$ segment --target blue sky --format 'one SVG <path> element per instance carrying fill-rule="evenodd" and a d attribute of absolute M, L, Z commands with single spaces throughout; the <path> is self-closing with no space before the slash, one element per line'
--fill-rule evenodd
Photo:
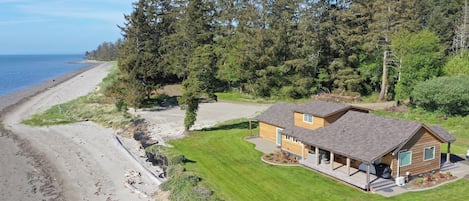
<path fill-rule="evenodd" d="M 129 14 L 132 10 L 132 2 L 137 0 L 0 0 L 0 54 L 60 54 L 83 53 L 88 50 L 93 50 L 101 43 L 105 41 L 114 41 L 121 37 L 121 33 L 117 25 L 124 25 L 124 14 Z"/>

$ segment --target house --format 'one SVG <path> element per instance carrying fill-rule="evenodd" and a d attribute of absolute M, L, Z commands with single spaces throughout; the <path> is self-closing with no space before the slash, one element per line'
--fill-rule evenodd
<path fill-rule="evenodd" d="M 329 175 L 351 184 L 368 190 L 373 182 L 379 180 L 385 165 L 390 171 L 389 176 L 395 179 L 411 175 L 416 175 L 441 169 L 441 143 L 448 143 L 448 154 L 451 143 L 456 139 L 439 126 L 430 126 L 420 123 L 378 116 L 369 114 L 367 109 L 344 104 L 321 101 L 312 101 L 299 105 L 284 103 L 277 103 L 255 118 L 259 123 L 259 136 L 264 139 L 275 143 L 282 151 L 298 158 L 301 164 Z M 449 162 L 449 153 L 447 158 Z"/>

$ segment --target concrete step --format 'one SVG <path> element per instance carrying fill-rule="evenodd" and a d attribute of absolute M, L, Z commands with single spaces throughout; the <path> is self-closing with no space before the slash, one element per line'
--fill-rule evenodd
<path fill-rule="evenodd" d="M 397 185 L 395 183 L 393 180 L 389 179 L 386 180 L 380 181 L 379 182 L 375 182 L 371 183 L 371 189 L 374 191 L 379 191 L 385 189 L 391 188 Z"/>
<path fill-rule="evenodd" d="M 453 163 L 443 163 L 440 169 L 440 171 L 445 172 L 443 171 L 447 171 L 453 169 L 457 167 L 457 164 Z"/>

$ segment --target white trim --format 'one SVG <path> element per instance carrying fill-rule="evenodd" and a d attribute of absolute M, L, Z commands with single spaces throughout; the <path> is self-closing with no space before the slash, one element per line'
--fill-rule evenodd
<path fill-rule="evenodd" d="M 403 167 L 408 166 L 412 164 L 412 151 L 408 150 L 410 151 L 400 151 L 398 155 L 398 158 L 399 160 L 400 158 L 401 153 L 409 152 L 410 154 L 410 159 L 409 164 L 403 165 L 400 164 L 401 162 L 400 159 L 398 164 L 396 164 L 400 167 Z"/>
<path fill-rule="evenodd" d="M 304 123 L 313 124 L 314 122 L 314 116 L 312 114 L 304 113 L 303 114 L 303 121 Z M 306 121 L 305 118 L 308 114 L 311 118 L 311 121 Z"/>
<path fill-rule="evenodd" d="M 275 138 L 276 136 L 275 140 L 276 138 L 276 143 L 277 145 L 281 145 L 282 143 L 282 136 L 281 131 L 284 130 L 280 128 L 276 128 L 276 134 Z M 280 133 L 280 139 L 278 136 Z"/>
<path fill-rule="evenodd" d="M 428 147 L 424 147 L 423 154 L 423 161 L 429 161 L 435 159 L 435 151 L 436 147 L 434 146 L 430 146 Z M 433 156 L 433 157 L 429 159 L 425 159 L 426 149 L 429 148 L 433 148 L 433 154 L 432 152 Z"/>

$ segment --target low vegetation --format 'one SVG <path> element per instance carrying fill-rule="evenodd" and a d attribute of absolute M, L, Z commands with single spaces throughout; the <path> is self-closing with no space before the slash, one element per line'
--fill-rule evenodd
<path fill-rule="evenodd" d="M 254 149 L 254 145 L 243 139 L 249 134 L 248 127 L 249 123 L 245 120 L 238 120 L 225 123 L 206 130 L 193 132 L 191 136 L 170 143 L 175 146 L 172 151 L 179 154 L 183 154 L 189 162 L 184 164 L 185 172 L 189 172 L 201 180 L 202 184 L 214 191 L 217 196 L 224 200 L 463 200 L 467 199 L 466 186 L 469 185 L 469 180 L 465 179 L 454 182 L 429 191 L 416 192 L 408 193 L 388 199 L 375 194 L 369 194 L 303 167 L 286 167 L 269 165 L 260 160 L 262 154 Z"/>
<path fill-rule="evenodd" d="M 150 161 L 155 165 L 162 167 L 167 173 L 168 180 L 161 185 L 161 190 L 170 192 L 170 199 L 175 200 L 220 200 L 214 194 L 212 190 L 207 189 L 204 185 L 201 184 L 201 178 L 191 172 L 186 171 L 183 164 L 193 162 L 186 159 L 185 156 L 178 153 L 172 151 L 168 151 L 168 148 L 158 145 L 152 145 L 145 149 Z"/>
<path fill-rule="evenodd" d="M 413 103 L 417 106 L 422 108 L 428 111 L 438 111 L 444 113 L 448 115 L 460 115 L 465 116 L 469 114 L 469 75 L 458 75 L 460 76 L 446 77 L 440 77 L 428 80 L 420 83 L 416 85 L 412 93 L 413 99 L 414 97 Z"/>
<path fill-rule="evenodd" d="M 65 103 L 54 106 L 42 113 L 33 115 L 31 118 L 23 121 L 24 124 L 34 126 L 43 126 L 72 123 L 82 121 L 92 121 L 106 127 L 111 127 L 115 128 L 122 127 L 129 124 L 134 120 L 132 116 L 126 112 L 126 105 L 120 105 L 119 102 L 104 95 L 104 93 L 115 79 L 117 79 L 118 69 L 114 66 L 108 75 L 99 86 L 100 89 L 87 95 Z"/>

